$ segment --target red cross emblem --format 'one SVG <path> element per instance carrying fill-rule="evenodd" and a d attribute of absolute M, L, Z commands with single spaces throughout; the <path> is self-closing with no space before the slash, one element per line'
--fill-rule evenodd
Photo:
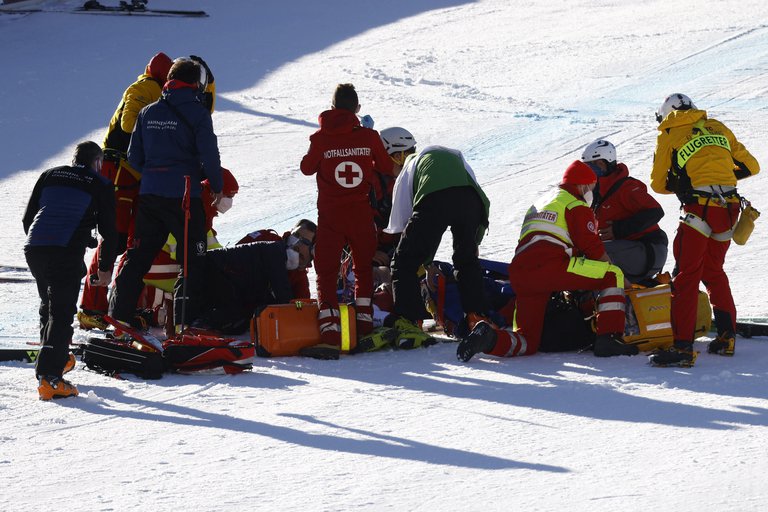
<path fill-rule="evenodd" d="M 363 172 L 361 167 L 357 163 L 349 161 L 341 162 L 335 169 L 335 177 L 337 182 L 344 188 L 353 188 L 359 185 L 363 180 Z"/>

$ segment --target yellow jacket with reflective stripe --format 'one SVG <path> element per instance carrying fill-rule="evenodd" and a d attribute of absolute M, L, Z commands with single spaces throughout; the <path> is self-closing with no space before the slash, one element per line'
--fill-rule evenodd
<path fill-rule="evenodd" d="M 571 247 L 574 245 L 570 235 L 565 213 L 569 209 L 581 205 L 586 206 L 585 202 L 577 198 L 561 187 L 553 198 L 547 198 L 544 202 L 530 207 L 525 216 L 518 241 L 534 233 L 544 233 L 555 237 Z"/>
<path fill-rule="evenodd" d="M 739 168 L 753 176 L 759 172 L 759 165 L 757 161 L 735 137 L 731 131 L 722 123 L 714 119 L 707 119 L 706 111 L 693 109 L 682 111 L 673 111 L 660 123 L 650 185 L 654 191 L 661 194 L 669 194 L 674 193 L 666 189 L 667 172 L 676 165 L 677 151 L 699 134 L 695 129 L 695 125 L 702 121 L 704 130 L 710 134 L 724 136 L 730 145 L 730 151 L 718 145 L 706 145 L 697 150 L 685 163 L 684 168 L 694 188 L 711 185 L 735 186 L 738 181 L 733 171 Z"/>

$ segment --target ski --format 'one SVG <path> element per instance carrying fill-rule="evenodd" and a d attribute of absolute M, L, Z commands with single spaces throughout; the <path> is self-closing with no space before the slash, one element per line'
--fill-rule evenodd
<path fill-rule="evenodd" d="M 179 10 L 157 9 L 151 9 L 146 7 L 147 0 L 132 0 L 130 3 L 126 1 L 121 1 L 118 6 L 110 6 L 104 5 L 95 0 L 89 0 L 83 6 L 72 11 L 76 13 L 93 14 L 107 14 L 149 16 L 163 16 L 196 17 L 208 17 L 208 14 L 204 11 Z"/>
<path fill-rule="evenodd" d="M 0 361 L 6 362 L 7 361 L 17 361 L 33 363 L 36 361 L 39 354 L 39 349 L 9 348 L 0 348 Z"/>
<path fill-rule="evenodd" d="M 756 336 L 768 336 L 768 323 L 741 322 L 737 321 L 736 324 L 736 334 L 745 338 L 750 338 Z"/>
<path fill-rule="evenodd" d="M 20 15 L 44 13 L 87 14 L 91 14 L 145 17 L 208 17 L 209 15 L 204 11 L 161 9 L 151 9 L 144 7 L 143 3 L 134 1 L 133 3 L 122 2 L 117 6 L 109 6 L 98 3 L 100 2 L 89 1 L 81 7 L 73 9 L 50 9 L 34 8 L 28 9 L 8 7 L 6 8 L 0 7 L 0 14 Z"/>
<path fill-rule="evenodd" d="M 6 362 L 11 361 L 17 361 L 33 363 L 37 360 L 39 354 L 40 348 L 20 348 L 0 347 L 0 361 Z M 70 351 L 76 355 L 82 355 L 84 345 L 70 345 Z"/>
<path fill-rule="evenodd" d="M 104 321 L 111 325 L 116 329 L 118 329 L 124 332 L 137 341 L 144 343 L 156 349 L 157 351 L 162 353 L 164 351 L 163 342 L 158 338 L 147 331 L 144 331 L 122 323 L 107 315 L 103 315 Z"/>
<path fill-rule="evenodd" d="M 19 266 L 4 265 L 0 265 L 0 283 L 7 283 L 30 282 L 34 281 L 34 279 L 31 275 L 28 268 Z"/>

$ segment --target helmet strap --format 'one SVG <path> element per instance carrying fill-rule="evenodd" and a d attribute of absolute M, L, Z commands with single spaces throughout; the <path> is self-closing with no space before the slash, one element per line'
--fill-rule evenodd
<path fill-rule="evenodd" d="M 405 153 L 402 151 L 399 152 L 389 156 L 395 164 L 400 166 L 402 167 L 404 163 L 405 157 Z"/>

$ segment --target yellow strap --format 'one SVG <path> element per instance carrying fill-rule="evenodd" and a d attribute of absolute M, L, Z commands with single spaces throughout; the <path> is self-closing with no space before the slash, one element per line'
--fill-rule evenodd
<path fill-rule="evenodd" d="M 351 345 L 350 336 L 349 313 L 349 307 L 345 304 L 340 304 L 339 307 L 340 316 L 341 332 L 341 352 L 349 352 Z"/>

